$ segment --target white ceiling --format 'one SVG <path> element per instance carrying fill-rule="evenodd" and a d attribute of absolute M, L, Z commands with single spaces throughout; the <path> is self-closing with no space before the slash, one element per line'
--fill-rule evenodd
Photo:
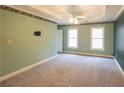
<path fill-rule="evenodd" d="M 63 25 L 74 24 L 69 22 L 70 15 L 77 16 L 84 16 L 87 18 L 83 19 L 78 19 L 79 23 L 79 24 L 88 23 L 105 22 L 114 21 L 119 15 L 123 9 L 123 6 L 121 5 L 14 5 L 12 6 L 11 4 L 10 8 L 11 7 L 25 11 L 36 15 L 42 17 L 56 22 L 60 25 Z"/>

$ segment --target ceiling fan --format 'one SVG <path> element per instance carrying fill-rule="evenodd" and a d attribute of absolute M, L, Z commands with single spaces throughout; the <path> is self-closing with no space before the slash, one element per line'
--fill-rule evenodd
<path fill-rule="evenodd" d="M 68 8 L 69 14 L 70 12 L 69 19 L 70 24 L 71 23 L 78 24 L 80 19 L 86 19 L 86 16 L 82 15 L 85 14 L 81 11 L 80 6 L 76 6 L 72 5 L 73 6 L 69 6 Z"/>
<path fill-rule="evenodd" d="M 72 15 L 70 15 L 69 20 L 70 23 L 78 24 L 80 19 L 86 19 L 86 17 L 84 16 Z"/>

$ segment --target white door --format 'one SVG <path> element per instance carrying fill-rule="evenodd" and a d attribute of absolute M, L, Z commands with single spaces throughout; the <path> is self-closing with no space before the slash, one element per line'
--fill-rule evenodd
<path fill-rule="evenodd" d="M 59 37 L 58 44 L 59 44 L 58 47 L 59 47 L 58 52 L 62 52 L 63 50 L 63 30 L 58 30 L 58 39 Z"/>

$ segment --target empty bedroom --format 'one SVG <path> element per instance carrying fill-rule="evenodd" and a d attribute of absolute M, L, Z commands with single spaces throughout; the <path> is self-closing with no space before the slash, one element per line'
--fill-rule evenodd
<path fill-rule="evenodd" d="M 124 40 L 124 5 L 0 5 L 0 86 L 3 87 L 124 87 Z"/>

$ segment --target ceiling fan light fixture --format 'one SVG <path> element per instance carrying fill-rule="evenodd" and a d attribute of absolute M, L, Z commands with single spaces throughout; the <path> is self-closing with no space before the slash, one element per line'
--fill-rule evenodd
<path fill-rule="evenodd" d="M 78 18 L 73 16 L 70 16 L 69 21 L 71 23 L 78 24 L 79 22 L 78 23 Z"/>
<path fill-rule="evenodd" d="M 77 18 L 70 18 L 69 21 L 71 23 L 78 24 L 79 23 Z"/>
<path fill-rule="evenodd" d="M 74 18 L 73 20 L 73 18 L 69 18 L 69 22 L 72 23 L 73 23 Z"/>
<path fill-rule="evenodd" d="M 78 22 L 77 18 L 74 18 L 74 24 L 78 24 Z"/>

